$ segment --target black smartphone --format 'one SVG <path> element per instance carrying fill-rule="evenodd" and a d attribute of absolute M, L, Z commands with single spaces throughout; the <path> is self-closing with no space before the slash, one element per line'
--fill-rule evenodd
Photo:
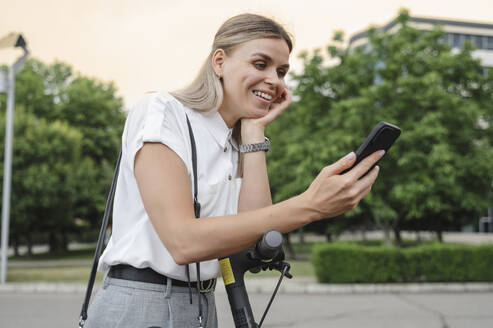
<path fill-rule="evenodd" d="M 366 157 L 378 150 L 385 150 L 387 154 L 389 149 L 395 141 L 401 134 L 401 129 L 395 125 L 385 122 L 379 122 L 373 129 L 367 137 L 363 143 L 356 152 L 356 160 L 352 167 L 343 171 L 341 174 L 343 174 L 349 171 Z M 378 162 L 377 161 L 362 177 L 371 171 Z"/>

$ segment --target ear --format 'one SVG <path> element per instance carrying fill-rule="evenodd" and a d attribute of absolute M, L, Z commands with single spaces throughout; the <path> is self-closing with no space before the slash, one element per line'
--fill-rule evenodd
<path fill-rule="evenodd" d="M 212 60 L 212 65 L 215 72 L 217 76 L 221 78 L 223 75 L 223 71 L 224 65 L 226 58 L 226 54 L 224 50 L 222 49 L 218 49 L 213 53 Z"/>

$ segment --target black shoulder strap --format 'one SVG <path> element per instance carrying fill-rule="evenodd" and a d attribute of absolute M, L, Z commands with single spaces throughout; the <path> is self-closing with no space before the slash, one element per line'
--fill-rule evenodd
<path fill-rule="evenodd" d="M 188 116 L 186 116 L 187 122 L 190 138 L 192 153 L 193 185 L 194 183 L 194 194 L 193 198 L 194 206 L 195 217 L 200 218 L 201 205 L 198 201 L 197 197 L 198 193 L 197 168 L 197 162 L 196 145 L 192 127 L 191 126 Z M 202 309 L 200 293 L 200 262 L 196 262 L 196 266 L 197 280 L 196 284 L 198 297 L 198 308 L 199 312 L 198 315 L 198 319 L 200 327 L 202 327 Z M 190 302 L 192 305 L 192 298 L 190 277 L 190 273 L 189 264 L 186 264 L 186 274 L 188 282 Z"/>
<path fill-rule="evenodd" d="M 195 140 L 193 132 L 188 116 L 186 116 L 189 133 L 190 137 L 192 153 L 192 165 L 193 173 L 194 195 L 193 199 L 194 203 L 194 208 L 195 216 L 196 218 L 200 218 L 200 211 L 201 207 L 199 202 L 198 201 L 197 197 L 198 193 L 197 170 L 197 160 L 196 147 Z"/>
<path fill-rule="evenodd" d="M 87 311 L 95 279 L 98 264 L 100 256 L 102 251 L 103 243 L 109 221 L 109 216 L 114 197 L 116 185 L 118 177 L 120 165 L 122 154 L 121 149 L 119 155 L 117 162 L 112 182 L 106 204 L 105 211 L 103 216 L 103 220 L 98 239 L 97 245 L 94 257 L 90 276 L 83 305 L 82 306 L 81 312 L 79 320 L 79 326 L 80 328 L 84 327 L 85 322 L 87 318 Z"/>

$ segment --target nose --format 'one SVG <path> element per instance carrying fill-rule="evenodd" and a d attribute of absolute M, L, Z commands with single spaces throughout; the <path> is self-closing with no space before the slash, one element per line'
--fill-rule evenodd
<path fill-rule="evenodd" d="M 278 74 L 277 70 L 273 69 L 268 71 L 265 79 L 265 83 L 267 84 L 272 91 L 277 92 L 277 91 L 282 89 L 281 87 L 284 82 L 282 78 L 278 76 Z"/>

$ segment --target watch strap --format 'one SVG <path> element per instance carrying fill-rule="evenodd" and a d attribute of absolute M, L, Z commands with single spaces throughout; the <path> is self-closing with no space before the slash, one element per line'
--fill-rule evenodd
<path fill-rule="evenodd" d="M 239 148 L 240 152 L 241 153 L 245 153 L 261 151 L 268 151 L 270 147 L 270 141 L 266 136 L 264 142 L 249 144 L 241 144 Z"/>

